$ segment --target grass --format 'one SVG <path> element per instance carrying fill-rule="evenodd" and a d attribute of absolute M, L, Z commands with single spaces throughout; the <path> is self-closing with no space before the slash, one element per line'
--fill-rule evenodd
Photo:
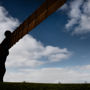
<path fill-rule="evenodd" d="M 90 90 L 90 84 L 44 84 L 30 83 L 0 83 L 0 90 Z"/>

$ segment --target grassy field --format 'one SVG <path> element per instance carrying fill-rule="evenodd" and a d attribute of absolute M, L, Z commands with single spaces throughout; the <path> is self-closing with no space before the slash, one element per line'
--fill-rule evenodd
<path fill-rule="evenodd" d="M 90 84 L 42 84 L 28 83 L 0 83 L 0 90 L 90 90 Z"/>

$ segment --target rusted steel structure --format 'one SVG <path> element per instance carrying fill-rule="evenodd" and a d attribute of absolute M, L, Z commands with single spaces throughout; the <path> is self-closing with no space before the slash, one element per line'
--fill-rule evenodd
<path fill-rule="evenodd" d="M 11 33 L 12 32 L 7 31 L 8 33 L 5 32 L 5 36 L 6 36 L 5 38 L 0 45 L 0 82 L 3 82 L 3 78 L 5 74 L 6 70 L 5 65 L 6 59 L 9 53 L 8 50 L 17 42 L 24 36 L 34 28 L 38 25 L 44 20 L 51 14 L 54 12 L 66 2 L 66 0 L 46 0 L 36 11 L 23 22 L 15 31 Z"/>
<path fill-rule="evenodd" d="M 63 5 L 67 0 L 46 0 L 34 13 L 30 16 L 17 28 L 16 29 L 14 32 L 12 32 L 11 36 L 9 38 L 5 38 L 1 44 L 1 46 L 6 47 L 9 49 L 17 42 L 25 35 L 38 25 L 50 15 Z"/>

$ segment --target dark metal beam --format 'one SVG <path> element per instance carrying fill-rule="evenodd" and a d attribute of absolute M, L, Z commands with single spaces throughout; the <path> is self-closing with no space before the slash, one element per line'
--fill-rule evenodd
<path fill-rule="evenodd" d="M 63 5 L 67 0 L 46 0 L 36 11 L 23 22 L 12 34 L 11 37 L 7 38 L 5 38 L 1 44 L 3 47 L 7 47 L 7 45 L 9 50 L 16 42 L 17 42 L 24 36 L 34 28 L 38 25 L 50 15 Z"/>

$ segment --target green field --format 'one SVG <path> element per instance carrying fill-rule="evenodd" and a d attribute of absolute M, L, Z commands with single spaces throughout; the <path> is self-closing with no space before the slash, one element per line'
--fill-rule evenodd
<path fill-rule="evenodd" d="M 0 90 L 90 90 L 90 84 L 42 84 L 28 83 L 0 83 Z"/>

